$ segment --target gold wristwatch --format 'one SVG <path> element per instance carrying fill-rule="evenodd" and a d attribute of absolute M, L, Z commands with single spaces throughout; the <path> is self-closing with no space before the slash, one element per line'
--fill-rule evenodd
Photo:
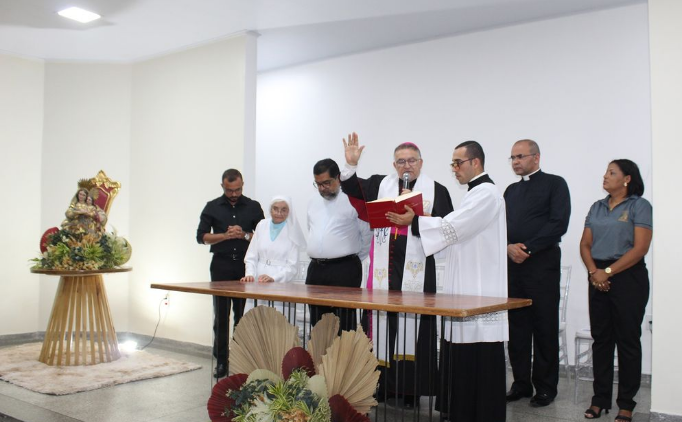
<path fill-rule="evenodd" d="M 604 271 L 606 274 L 610 274 L 612 273 L 612 269 L 610 267 L 606 267 L 604 270 Z"/>

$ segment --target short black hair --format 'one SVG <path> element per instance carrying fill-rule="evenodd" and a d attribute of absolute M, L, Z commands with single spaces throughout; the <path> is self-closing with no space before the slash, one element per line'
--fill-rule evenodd
<path fill-rule="evenodd" d="M 313 167 L 313 171 L 314 175 L 320 175 L 328 172 L 331 178 L 335 178 L 339 176 L 340 172 L 338 164 L 334 160 L 327 158 L 317 162 Z"/>
<path fill-rule="evenodd" d="M 473 158 L 477 158 L 481 161 L 481 166 L 484 170 L 485 162 L 485 155 L 481 145 L 477 141 L 469 140 L 457 145 L 455 149 L 461 148 L 465 146 L 467 154 L 467 158 L 471 159 Z"/>
<path fill-rule="evenodd" d="M 628 196 L 635 195 L 642 196 L 644 192 L 644 185 L 643 180 L 641 176 L 640 171 L 636 163 L 628 159 L 615 159 L 610 163 L 618 166 L 625 176 L 630 176 L 631 179 L 627 187 L 627 192 Z"/>
<path fill-rule="evenodd" d="M 234 169 L 228 169 L 223 173 L 221 181 L 227 180 L 230 183 L 235 181 L 240 178 L 243 182 L 243 178 L 242 175 L 238 170 Z"/>

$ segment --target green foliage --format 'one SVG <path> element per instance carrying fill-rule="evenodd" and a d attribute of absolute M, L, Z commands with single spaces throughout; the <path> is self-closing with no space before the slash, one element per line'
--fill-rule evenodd
<path fill-rule="evenodd" d="M 115 233 L 105 233 L 101 235 L 71 232 L 67 230 L 59 230 L 48 237 L 46 244 L 47 250 L 40 257 L 32 259 L 34 269 L 73 270 L 90 270 L 111 269 L 124 264 L 130 257 L 130 245 L 125 239 L 117 237 Z"/>
<path fill-rule="evenodd" d="M 255 380 L 245 384 L 238 390 L 228 392 L 228 396 L 235 401 L 235 405 L 230 409 L 226 409 L 226 413 L 232 411 L 234 422 L 254 422 L 269 421 L 286 422 L 300 420 L 315 422 L 327 422 L 331 420 L 331 411 L 327 401 L 321 398 L 307 389 L 308 376 L 304 370 L 300 369 L 294 371 L 286 381 L 282 380 L 276 383 L 268 380 Z"/>

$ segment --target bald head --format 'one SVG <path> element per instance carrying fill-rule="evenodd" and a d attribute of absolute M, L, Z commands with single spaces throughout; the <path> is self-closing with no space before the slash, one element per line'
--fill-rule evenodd
<path fill-rule="evenodd" d="M 538 144 L 534 141 L 530 139 L 524 139 L 516 142 L 514 145 L 520 144 L 524 144 L 527 145 L 529 150 L 531 154 L 540 154 L 540 150 Z"/>

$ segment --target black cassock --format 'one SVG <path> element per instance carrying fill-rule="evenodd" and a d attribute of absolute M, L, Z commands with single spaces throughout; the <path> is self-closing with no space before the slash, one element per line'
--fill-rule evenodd
<path fill-rule="evenodd" d="M 388 334 L 389 354 L 387 366 L 385 356 L 377 356 L 384 365 L 381 369 L 382 376 L 380 381 L 379 398 L 396 395 L 417 396 L 430 396 L 436 394 L 438 385 L 437 344 L 437 323 L 436 316 L 424 315 L 420 317 L 414 361 L 401 359 L 401 356 L 394 357 L 396 338 L 404 339 L 403 333 L 398 333 L 398 313 L 388 313 Z M 388 281 L 390 290 L 401 291 L 407 245 L 407 235 L 391 235 L 389 242 L 389 268 Z M 381 181 L 385 176 L 376 174 L 367 179 L 363 179 L 354 174 L 350 179 L 341 182 L 342 189 L 348 196 L 367 201 L 377 200 Z M 432 216 L 444 217 L 454 210 L 448 190 L 444 186 L 436 182 L 434 192 L 434 201 L 432 209 Z M 436 272 L 434 256 L 427 256 L 424 280 L 424 293 L 436 293 Z M 380 341 L 384 341 L 387 333 L 379 331 Z M 366 314 L 363 318 L 363 327 L 368 331 Z M 403 188 L 401 179 L 396 197 Z M 408 189 L 413 186 L 416 180 L 409 183 Z M 414 330 L 414 326 L 408 325 L 408 329 Z"/>

